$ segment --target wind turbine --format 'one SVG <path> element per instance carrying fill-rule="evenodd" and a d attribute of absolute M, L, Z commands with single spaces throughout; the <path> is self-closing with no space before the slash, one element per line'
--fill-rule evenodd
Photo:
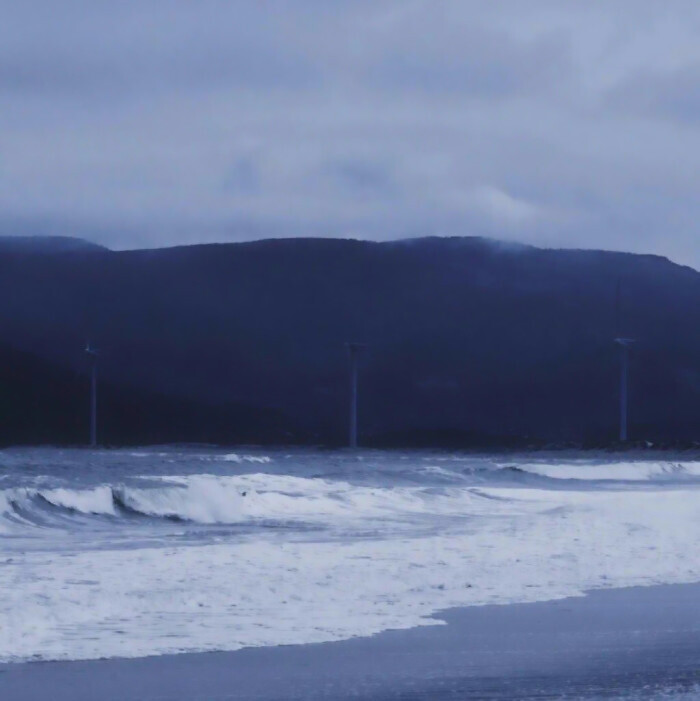
<path fill-rule="evenodd" d="M 97 350 L 92 347 L 88 341 L 85 348 L 85 352 L 89 362 L 90 362 L 91 376 L 90 403 L 90 447 L 95 448 L 97 445 L 97 364 L 98 354 Z"/>
<path fill-rule="evenodd" d="M 353 449 L 357 447 L 358 428 L 358 357 L 360 352 L 366 348 L 365 344 L 354 342 L 347 342 L 347 347 L 349 352 L 350 364 L 350 395 L 349 418 L 349 447 Z"/>
<path fill-rule="evenodd" d="M 620 417 L 619 438 L 620 442 L 626 442 L 628 438 L 628 392 L 629 370 L 629 350 L 631 345 L 635 342 L 634 339 L 620 337 L 615 339 L 615 343 L 619 345 L 621 354 L 620 374 Z"/>

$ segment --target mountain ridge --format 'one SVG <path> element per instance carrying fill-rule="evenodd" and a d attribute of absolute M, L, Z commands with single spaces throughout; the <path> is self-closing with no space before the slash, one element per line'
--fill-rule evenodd
<path fill-rule="evenodd" d="M 127 251 L 86 250 L 54 256 L 17 256 L 0 248 L 0 292 L 8 302 L 0 308 L 0 323 L 16 346 L 65 367 L 79 369 L 86 337 L 104 351 L 101 372 L 110 382 L 205 403 L 229 402 L 274 410 L 294 419 L 311 441 L 341 442 L 344 431 L 347 389 L 345 341 L 357 340 L 369 343 L 361 371 L 361 425 L 366 436 L 431 431 L 470 431 L 504 438 L 532 436 L 542 440 L 575 440 L 614 435 L 617 418 L 618 355 L 613 340 L 620 332 L 638 339 L 632 361 L 631 418 L 634 433 L 661 439 L 700 438 L 700 365 L 700 272 L 659 256 L 615 252 L 503 246 L 489 239 L 429 237 L 388 242 L 367 242 L 355 239 L 280 239 Z M 621 279 L 623 330 L 616 328 L 615 289 Z"/>

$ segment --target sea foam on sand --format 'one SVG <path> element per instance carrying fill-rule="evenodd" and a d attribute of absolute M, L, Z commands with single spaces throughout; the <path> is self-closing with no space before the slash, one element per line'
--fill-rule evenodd
<path fill-rule="evenodd" d="M 342 528 L 324 534 L 290 537 L 271 530 L 233 539 L 225 534 L 204 544 L 189 542 L 174 545 L 84 550 L 29 551 L 0 556 L 0 659 L 7 660 L 129 657 L 188 651 L 233 650 L 243 647 L 328 641 L 441 622 L 429 617 L 436 611 L 454 606 L 543 600 L 575 595 L 590 588 L 699 581 L 700 569 L 696 543 L 700 520 L 700 503 L 696 490 L 651 485 L 643 489 L 577 490 L 505 487 L 451 488 L 434 493 L 398 489 L 354 487 L 322 480 L 249 475 L 234 483 L 240 494 L 245 483 L 253 498 L 246 508 L 268 515 L 276 509 L 287 518 L 295 518 L 294 499 L 300 496 L 296 516 L 309 520 L 318 509 L 326 520 L 337 519 Z M 189 515 L 211 523 L 231 506 L 210 493 L 211 509 L 188 507 L 185 491 L 206 500 L 209 487 L 222 492 L 222 478 L 177 478 L 163 487 L 180 492 L 131 492 L 132 503 L 147 512 L 169 512 L 176 508 L 190 509 Z M 55 490 L 46 497 L 73 509 L 113 508 L 100 488 L 79 497 Z M 432 527 L 404 530 L 382 526 L 388 511 L 405 519 L 438 515 Z M 343 528 L 354 519 L 354 527 L 343 537 Z M 273 495 L 268 487 L 281 479 Z"/>

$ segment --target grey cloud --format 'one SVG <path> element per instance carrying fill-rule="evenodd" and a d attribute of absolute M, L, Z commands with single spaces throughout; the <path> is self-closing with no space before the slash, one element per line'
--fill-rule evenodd
<path fill-rule="evenodd" d="M 400 46 L 392 49 L 378 59 L 377 63 L 368 68 L 369 77 L 377 86 L 387 90 L 404 89 L 416 89 L 431 93 L 445 91 L 477 96 L 495 97 L 537 92 L 575 79 L 575 72 L 565 37 L 552 35 L 532 41 L 520 41 L 506 34 L 469 24 L 460 28 L 451 28 L 449 40 L 439 34 L 431 36 L 429 41 L 419 40 L 426 35 L 419 27 L 413 36 L 414 42 L 404 35 Z"/>
<path fill-rule="evenodd" d="M 260 167 L 256 160 L 251 156 L 241 156 L 233 162 L 225 176 L 224 181 L 224 185 L 226 190 L 238 195 L 249 195 L 258 192 L 261 186 L 261 180 Z"/>
<path fill-rule="evenodd" d="M 660 116 L 691 123 L 700 120 L 700 62 L 663 72 L 651 70 L 637 72 L 622 81 L 608 92 L 609 104 L 618 109 L 648 116 Z"/>
<path fill-rule="evenodd" d="M 382 164 L 359 158 L 343 158 L 325 163 L 313 174 L 314 184 L 323 188 L 323 183 L 336 189 L 341 193 L 353 197 L 371 197 L 391 198 L 396 195 L 398 186 L 390 167 Z"/>
<path fill-rule="evenodd" d="M 557 246 L 602 247 L 661 253 L 700 268 L 696 162 L 700 133 L 693 128 L 698 110 L 700 6 L 680 0 L 678 18 L 655 0 L 615 1 L 523 0 L 239 0 L 167 0 L 81 0 L 5 2 L 0 33 L 0 232 L 79 233 L 114 248 L 295 235 L 355 236 L 379 239 L 430 234 L 475 234 Z"/>
<path fill-rule="evenodd" d="M 168 5 L 146 1 L 137 5 L 131 2 L 120 4 L 118 13 L 99 0 L 91 5 L 67 1 L 61 11 L 43 15 L 19 10 L 5 14 L 6 21 L 0 31 L 0 89 L 72 96 L 81 91 L 97 96 L 104 92 L 123 92 L 164 91 L 186 88 L 197 91 L 217 86 L 265 88 L 280 86 L 290 89 L 299 88 L 319 80 L 321 75 L 305 54 L 303 45 L 294 40 L 294 33 L 275 17 L 275 1 L 266 7 L 249 3 L 214 3 L 206 0 L 200 3 L 173 2 Z"/>

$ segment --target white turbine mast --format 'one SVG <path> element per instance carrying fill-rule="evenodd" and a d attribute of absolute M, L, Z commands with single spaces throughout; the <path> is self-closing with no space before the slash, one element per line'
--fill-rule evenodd
<path fill-rule="evenodd" d="M 366 344 L 355 342 L 350 342 L 346 343 L 348 349 L 350 362 L 349 407 L 348 446 L 353 449 L 357 448 L 358 442 L 358 362 L 359 354 L 366 348 Z"/>

